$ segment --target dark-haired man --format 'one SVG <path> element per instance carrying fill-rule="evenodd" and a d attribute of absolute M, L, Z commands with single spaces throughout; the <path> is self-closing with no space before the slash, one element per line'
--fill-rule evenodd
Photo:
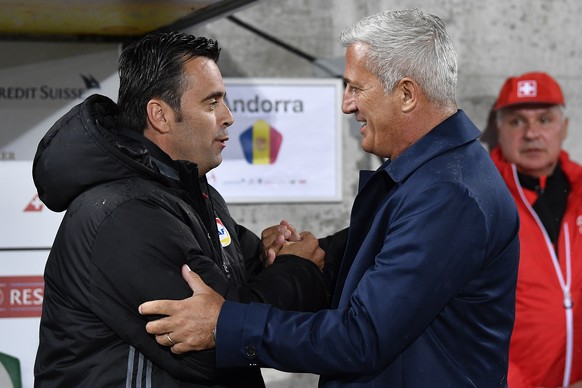
<path fill-rule="evenodd" d="M 98 94 L 89 97 L 56 122 L 40 142 L 34 161 L 33 176 L 40 198 L 54 211 L 67 210 L 50 253 L 45 272 L 45 291 L 40 330 L 40 342 L 35 365 L 35 386 L 40 387 L 236 387 L 260 387 L 264 384 L 258 368 L 216 370 L 213 352 L 192 353 L 186 356 L 176 356 L 142 329 L 147 320 L 136 312 L 139 304 L 153 298 L 182 299 L 192 294 L 179 273 L 185 263 L 197 271 L 215 290 L 227 299 L 242 302 L 260 301 L 295 310 L 316 310 L 328 302 L 319 267 L 323 266 L 323 253 L 314 237 L 306 232 L 300 236 L 288 222 L 269 229 L 262 247 L 259 238 L 232 220 L 222 197 L 206 181 L 205 174 L 222 162 L 221 152 L 228 142 L 228 129 L 234 119 L 224 100 L 225 88 L 216 62 L 220 51 L 215 41 L 178 33 L 154 33 L 125 48 L 119 60 L 120 86 L 118 104 Z M 264 270 L 260 255 L 272 245 L 280 248 L 283 237 L 297 242 L 282 249 L 273 264 Z M 172 344 L 172 332 L 167 332 L 164 338 Z"/>

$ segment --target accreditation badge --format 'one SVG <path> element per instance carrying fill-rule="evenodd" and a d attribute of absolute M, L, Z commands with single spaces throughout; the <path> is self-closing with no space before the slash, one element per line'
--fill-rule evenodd
<path fill-rule="evenodd" d="M 222 246 L 222 247 L 226 247 L 231 244 L 231 239 L 230 235 L 228 231 L 219 218 L 216 218 L 216 220 L 218 232 L 219 239 Z"/>

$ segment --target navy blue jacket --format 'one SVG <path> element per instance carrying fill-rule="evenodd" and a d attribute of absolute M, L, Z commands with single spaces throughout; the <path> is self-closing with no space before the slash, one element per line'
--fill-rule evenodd
<path fill-rule="evenodd" d="M 219 317 L 216 354 L 218 366 L 256 365 L 321 374 L 320 387 L 506 387 L 509 341 L 513 326 L 516 281 L 519 252 L 518 232 L 519 222 L 514 202 L 488 154 L 477 140 L 480 132 L 460 110 L 436 127 L 393 161 L 388 161 L 375 172 L 361 172 L 360 189 L 353 206 L 347 245 L 339 271 L 332 308 L 314 313 L 285 312 L 267 305 L 255 303 L 248 305 L 226 301 Z"/>

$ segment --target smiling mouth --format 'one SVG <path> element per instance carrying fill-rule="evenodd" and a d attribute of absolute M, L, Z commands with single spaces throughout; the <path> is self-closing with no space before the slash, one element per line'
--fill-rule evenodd
<path fill-rule="evenodd" d="M 354 116 L 356 122 L 358 122 L 361 126 L 365 126 L 367 124 L 367 120 L 356 114 Z"/>
<path fill-rule="evenodd" d="M 366 127 L 368 123 L 367 121 L 358 121 L 358 122 L 360 125 L 360 132 L 363 133 L 364 126 L 365 127 Z"/>

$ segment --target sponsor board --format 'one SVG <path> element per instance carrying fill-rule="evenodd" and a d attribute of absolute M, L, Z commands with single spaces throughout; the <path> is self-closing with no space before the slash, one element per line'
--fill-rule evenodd
<path fill-rule="evenodd" d="M 0 318 L 12 318 L 41 317 L 44 289 L 44 282 L 42 276 L 0 276 Z"/>
<path fill-rule="evenodd" d="M 216 187 L 229 203 L 306 202 L 332 202 L 341 200 L 341 131 L 341 97 L 344 87 L 339 79 L 243 79 L 225 78 L 227 93 L 226 101 L 233 114 L 235 121 L 229 129 L 229 140 L 224 150 L 222 164 L 208 174 L 209 182 Z"/>

